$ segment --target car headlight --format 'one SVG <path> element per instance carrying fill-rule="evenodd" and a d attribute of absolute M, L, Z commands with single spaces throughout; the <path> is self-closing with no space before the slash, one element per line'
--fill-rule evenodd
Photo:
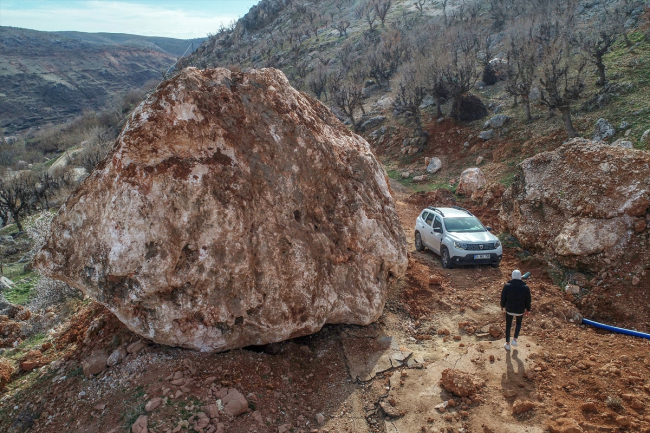
<path fill-rule="evenodd" d="M 501 247 L 501 245 L 500 241 L 497 240 L 495 243 L 495 248 L 497 248 Z"/>
<path fill-rule="evenodd" d="M 468 248 L 468 244 L 466 243 L 461 243 L 454 241 L 454 246 L 455 248 L 464 250 Z"/>

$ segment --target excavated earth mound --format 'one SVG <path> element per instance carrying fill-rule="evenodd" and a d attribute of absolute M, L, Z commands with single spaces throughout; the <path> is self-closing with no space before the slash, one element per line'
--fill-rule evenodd
<path fill-rule="evenodd" d="M 67 282 L 103 304 L 136 333 L 160 343 L 212 352 L 274 342 L 315 332 L 327 323 L 369 324 L 381 315 L 389 284 L 406 272 L 406 243 L 383 170 L 365 140 L 345 129 L 322 103 L 293 89 L 281 71 L 266 69 L 238 73 L 223 69 L 200 70 L 191 67 L 165 83 L 134 112 L 112 152 L 67 201 L 53 222 L 51 235 L 34 264 L 48 276 Z"/>
<path fill-rule="evenodd" d="M 562 263 L 568 266 L 578 266 L 596 271 L 618 265 L 624 261 L 639 260 L 644 263 L 649 263 L 647 244 L 650 204 L 650 154 L 642 151 L 610 146 L 605 143 L 582 139 L 573 139 L 554 151 L 541 153 L 522 162 L 518 167 L 518 172 L 512 185 L 502 197 L 501 222 L 516 236 L 525 248 L 553 254 Z"/>

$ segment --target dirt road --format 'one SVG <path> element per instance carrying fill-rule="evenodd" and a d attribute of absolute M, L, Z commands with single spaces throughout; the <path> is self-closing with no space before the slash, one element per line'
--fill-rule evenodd
<path fill-rule="evenodd" d="M 151 344 L 98 375 L 85 380 L 80 364 L 95 349 L 113 350 L 137 339 L 98 304 L 85 305 L 56 347 L 63 359 L 34 371 L 9 384 L 0 402 L 0 431 L 24 431 L 27 425 L 35 432 L 127 432 L 138 417 L 146 413 L 149 432 L 386 432 L 393 433 L 438 432 L 544 432 L 550 426 L 554 432 L 607 431 L 650 432 L 650 342 L 614 334 L 602 334 L 570 321 L 577 309 L 532 261 L 522 263 L 506 248 L 501 268 L 471 267 L 443 270 L 435 254 L 414 251 L 412 226 L 421 205 L 412 203 L 405 190 L 396 193 L 398 211 L 409 241 L 409 267 L 406 278 L 391 291 L 381 320 L 368 327 L 332 325 L 311 336 L 272 345 L 217 354 L 205 354 Z M 533 316 L 525 320 L 519 346 L 510 352 L 503 349 L 503 317 L 499 305 L 500 290 L 513 268 L 532 271 Z M 471 373 L 485 382 L 485 386 L 467 398 L 456 397 L 440 385 L 442 371 L 449 368 Z M 210 407 L 231 388 L 245 396 L 249 410 L 235 418 Z M 85 330 L 100 317 L 106 318 L 102 329 L 89 344 L 82 343 Z M 162 405 L 148 413 L 143 409 L 146 402 L 161 396 Z"/>

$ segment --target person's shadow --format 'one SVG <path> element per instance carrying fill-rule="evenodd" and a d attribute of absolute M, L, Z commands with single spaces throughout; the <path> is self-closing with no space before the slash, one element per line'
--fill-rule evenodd
<path fill-rule="evenodd" d="M 518 385 L 520 380 L 523 376 L 525 371 L 525 367 L 523 362 L 518 356 L 518 352 L 516 349 L 511 352 L 509 351 L 506 352 L 506 372 L 502 374 L 502 387 L 503 391 L 516 389 Z M 514 364 L 513 363 L 513 358 L 517 365 L 517 371 L 515 372 Z M 504 395 L 507 395 L 507 392 L 504 392 Z"/>

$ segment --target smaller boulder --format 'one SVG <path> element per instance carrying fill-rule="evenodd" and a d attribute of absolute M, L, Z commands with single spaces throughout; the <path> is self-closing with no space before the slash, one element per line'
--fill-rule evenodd
<path fill-rule="evenodd" d="M 482 156 L 478 156 L 476 160 L 476 165 L 479 165 L 484 161 L 484 157 Z"/>
<path fill-rule="evenodd" d="M 460 397 L 465 397 L 474 394 L 485 385 L 485 381 L 472 374 L 455 369 L 445 369 L 442 373 L 441 384 L 446 390 Z"/>
<path fill-rule="evenodd" d="M 495 137 L 495 133 L 493 129 L 489 129 L 491 130 L 483 131 L 479 134 L 479 138 L 484 139 L 482 140 L 487 141 Z"/>
<path fill-rule="evenodd" d="M 459 183 L 457 189 L 457 194 L 461 194 L 471 196 L 473 192 L 485 186 L 486 182 L 485 178 L 480 168 L 475 167 L 473 168 L 469 168 L 463 171 L 460 177 Z"/>
<path fill-rule="evenodd" d="M 148 419 L 146 415 L 141 415 L 132 426 L 131 431 L 133 433 L 147 433 L 148 431 Z"/>
<path fill-rule="evenodd" d="M 557 420 L 548 420 L 548 427 L 551 433 L 583 433 L 583 430 L 575 420 L 570 418 L 558 418 Z"/>
<path fill-rule="evenodd" d="M 101 351 L 93 351 L 93 353 L 82 362 L 82 369 L 85 376 L 88 377 L 99 374 L 105 369 L 107 365 L 107 361 L 108 357 L 105 352 Z"/>
<path fill-rule="evenodd" d="M 145 347 L 146 347 L 146 344 L 140 340 L 137 341 L 132 343 L 128 345 L 126 349 L 127 353 L 132 354 L 136 354 L 140 351 Z"/>
<path fill-rule="evenodd" d="M 406 171 L 401 173 L 401 177 L 404 179 L 406 179 L 410 177 L 410 172 Z"/>
<path fill-rule="evenodd" d="M 500 325 L 494 324 L 490 324 L 488 333 L 494 338 L 497 339 L 501 338 L 503 334 L 503 330 Z"/>
<path fill-rule="evenodd" d="M 593 136 L 593 140 L 598 141 L 602 141 L 606 140 L 614 135 L 615 135 L 616 131 L 614 127 L 604 118 L 600 118 L 596 123 Z"/>
<path fill-rule="evenodd" d="M 145 411 L 147 412 L 151 412 L 161 405 L 162 404 L 162 400 L 159 396 L 148 401 L 145 406 Z"/>
<path fill-rule="evenodd" d="M 535 405 L 533 402 L 526 400 L 516 400 L 513 405 L 512 409 L 514 414 L 518 415 L 531 410 L 534 409 Z"/>
<path fill-rule="evenodd" d="M 645 144 L 650 144 L 650 128 L 643 133 L 641 138 L 641 142 Z"/>
<path fill-rule="evenodd" d="M 369 119 L 361 124 L 360 131 L 364 132 L 376 127 L 382 123 L 386 120 L 386 116 L 377 116 Z"/>
<path fill-rule="evenodd" d="M 431 174 L 433 174 L 440 170 L 442 167 L 442 162 L 440 158 L 434 157 L 430 159 L 426 168 L 426 171 Z"/>
<path fill-rule="evenodd" d="M 529 94 L 529 100 L 531 101 L 535 101 L 540 99 L 541 97 L 541 93 L 539 89 L 540 88 L 535 87 L 533 88 L 532 88 Z"/>
<path fill-rule="evenodd" d="M 580 293 L 580 287 L 576 285 L 572 284 L 567 284 L 567 285 L 565 289 L 566 293 L 569 293 L 575 296 L 579 295 Z"/>
<path fill-rule="evenodd" d="M 417 176 L 413 177 L 413 181 L 418 182 L 423 182 L 427 180 L 427 175 L 419 175 L 421 176 Z"/>
<path fill-rule="evenodd" d="M 494 116 L 487 122 L 488 126 L 492 128 L 497 129 L 503 126 L 508 123 L 511 119 L 510 117 L 504 114 L 499 114 L 495 116 Z"/>
<path fill-rule="evenodd" d="M 227 395 L 221 399 L 222 403 L 224 407 L 224 411 L 234 416 L 240 415 L 244 413 L 248 410 L 248 402 L 244 396 L 238 391 L 234 389 L 230 389 Z"/>
<path fill-rule="evenodd" d="M 118 364 L 123 361 L 127 354 L 125 348 L 121 347 L 112 352 L 108 358 L 107 361 L 107 366 L 112 367 Z"/>

